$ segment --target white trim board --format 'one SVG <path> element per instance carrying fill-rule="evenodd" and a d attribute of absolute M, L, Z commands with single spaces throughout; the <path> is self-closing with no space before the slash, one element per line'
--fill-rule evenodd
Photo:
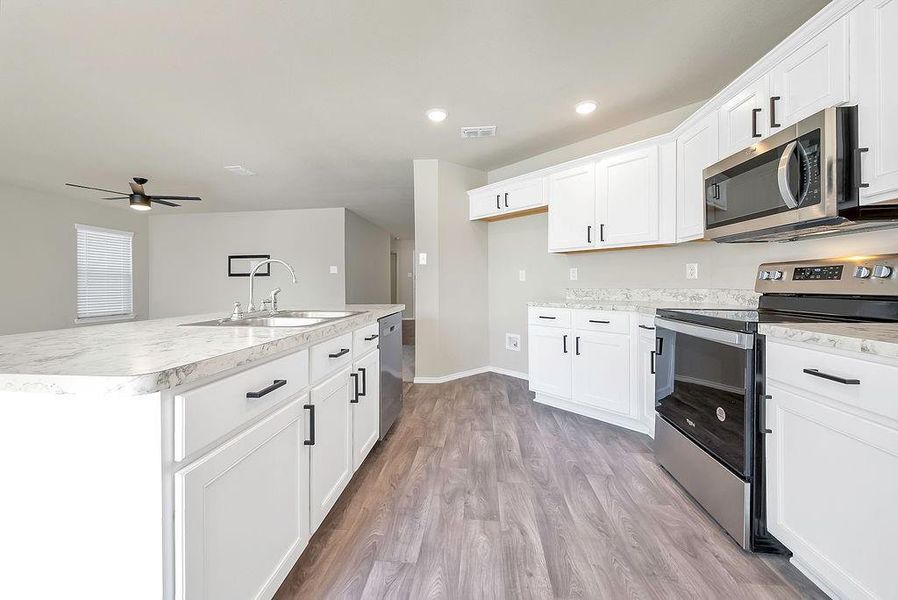
<path fill-rule="evenodd" d="M 439 384 L 471 376 L 489 372 L 525 380 L 528 380 L 528 374 L 498 367 L 485 366 L 436 377 L 415 377 L 412 383 L 419 384 Z"/>

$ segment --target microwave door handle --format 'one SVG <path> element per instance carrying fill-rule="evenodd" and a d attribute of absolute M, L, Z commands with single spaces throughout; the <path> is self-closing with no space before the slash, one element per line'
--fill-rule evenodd
<path fill-rule="evenodd" d="M 793 141 L 787 144 L 779 161 L 777 176 L 779 190 L 783 201 L 786 206 L 791 209 L 798 209 L 798 203 L 790 188 L 788 175 L 789 165 L 791 161 L 797 145 L 797 141 Z"/>

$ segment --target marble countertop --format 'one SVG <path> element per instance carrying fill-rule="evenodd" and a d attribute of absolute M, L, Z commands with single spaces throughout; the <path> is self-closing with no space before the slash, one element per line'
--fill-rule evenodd
<path fill-rule="evenodd" d="M 653 316 L 658 308 L 683 309 L 743 309 L 752 310 L 757 307 L 759 294 L 751 290 L 722 288 L 567 288 L 564 301 L 529 302 L 530 306 L 558 308 L 585 309 L 636 312 Z"/>
<path fill-rule="evenodd" d="M 404 305 L 349 305 L 326 308 L 330 310 L 363 311 L 357 315 L 337 321 L 304 328 L 181 326 L 186 323 L 222 318 L 222 313 L 197 315 L 0 336 L 0 391 L 17 391 L 66 394 L 89 393 L 135 395 L 153 393 L 217 374 L 285 351 L 298 349 L 361 327 L 387 315 L 404 310 Z"/>
<path fill-rule="evenodd" d="M 781 339 L 813 345 L 898 360 L 898 323 L 778 323 L 759 325 L 759 331 L 770 338 Z"/>
<path fill-rule="evenodd" d="M 657 310 L 661 308 L 672 309 L 723 309 L 754 310 L 757 305 L 737 305 L 702 302 L 669 301 L 657 300 L 642 302 L 626 299 L 615 300 L 610 299 L 606 300 L 593 301 L 583 300 L 561 301 L 531 302 L 527 305 L 536 307 L 582 309 L 633 312 L 649 315 L 655 315 Z"/>

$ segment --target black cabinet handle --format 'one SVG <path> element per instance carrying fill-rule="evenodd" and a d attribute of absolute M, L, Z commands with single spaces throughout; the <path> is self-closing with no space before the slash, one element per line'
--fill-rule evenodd
<path fill-rule="evenodd" d="M 358 395 L 361 396 L 367 396 L 367 375 L 366 377 L 367 368 L 359 368 L 358 370 L 361 374 L 361 390 Z"/>
<path fill-rule="evenodd" d="M 654 375 L 655 373 L 656 375 L 656 370 L 655 361 L 656 353 L 654 350 L 650 352 L 650 373 Z"/>
<path fill-rule="evenodd" d="M 864 183 L 862 175 L 862 157 L 863 153 L 868 152 L 869 148 L 865 147 L 861 147 L 856 150 L 856 175 L 858 183 L 858 188 L 869 188 L 869 183 Z"/>
<path fill-rule="evenodd" d="M 274 380 L 272 384 L 260 390 L 246 393 L 246 398 L 253 399 L 260 398 L 277 389 L 287 384 L 287 380 Z"/>
<path fill-rule="evenodd" d="M 508 200 L 508 195 L 510 195 L 506 192 L 504 195 L 504 204 L 507 209 L 509 207 Z"/>
<path fill-rule="evenodd" d="M 380 336 L 377 334 L 373 334 L 370 336 L 368 336 L 364 338 L 364 341 L 372 341 L 378 338 Z"/>
<path fill-rule="evenodd" d="M 350 376 L 353 380 L 353 397 L 350 401 L 350 403 L 359 403 L 359 382 L 357 373 L 350 373 Z"/>
<path fill-rule="evenodd" d="M 604 242 L 604 230 L 605 224 L 600 224 L 599 228 L 600 230 L 600 242 Z"/>
<path fill-rule="evenodd" d="M 762 136 L 758 131 L 758 127 L 757 118 L 758 114 L 763 110 L 759 108 L 753 108 L 752 111 L 752 138 L 758 138 Z"/>
<path fill-rule="evenodd" d="M 310 427 L 309 432 L 310 436 L 308 440 L 304 440 L 304 445 L 311 446 L 315 445 L 316 441 L 315 426 L 315 405 L 311 404 L 305 404 L 302 409 L 308 410 L 310 414 L 309 418 L 310 420 Z"/>
<path fill-rule="evenodd" d="M 587 225 L 587 243 L 592 243 L 591 236 L 592 225 Z"/>
<path fill-rule="evenodd" d="M 612 322 L 609 320 L 593 320 L 592 319 L 588 320 L 589 323 L 600 324 L 609 324 Z"/>
<path fill-rule="evenodd" d="M 564 335 L 563 336 L 563 353 L 568 353 L 567 344 L 568 335 L 566 334 Z"/>
<path fill-rule="evenodd" d="M 861 382 L 857 379 L 844 378 L 842 377 L 821 372 L 816 369 L 803 369 L 803 373 L 838 383 L 848 385 L 859 385 Z"/>
<path fill-rule="evenodd" d="M 640 324 L 638 327 L 647 330 L 655 330 L 655 327 L 648 326 Z"/>
<path fill-rule="evenodd" d="M 496 197 L 497 209 L 501 210 L 500 198 L 500 194 L 497 194 Z"/>
<path fill-rule="evenodd" d="M 575 355 L 579 356 L 580 354 L 580 336 L 576 336 L 575 339 Z"/>
<path fill-rule="evenodd" d="M 350 352 L 350 349 L 346 348 L 342 348 L 339 352 L 328 354 L 329 358 L 333 359 L 341 357 L 345 355 Z"/>
<path fill-rule="evenodd" d="M 541 319 L 550 320 L 554 320 L 558 317 L 552 316 L 545 316 L 539 315 L 538 318 Z"/>
<path fill-rule="evenodd" d="M 770 128 L 777 128 L 781 126 L 781 124 L 776 122 L 775 111 L 775 106 L 776 102 L 782 98 L 779 96 L 771 96 L 769 102 L 770 124 Z"/>

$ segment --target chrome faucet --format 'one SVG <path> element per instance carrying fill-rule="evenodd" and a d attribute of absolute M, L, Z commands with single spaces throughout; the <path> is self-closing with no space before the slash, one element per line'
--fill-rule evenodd
<path fill-rule="evenodd" d="M 287 263 L 278 259 L 267 259 L 256 264 L 252 269 L 249 276 L 249 303 L 246 312 L 251 313 L 257 311 L 254 302 L 254 277 L 256 273 L 263 265 L 271 263 L 278 263 L 284 266 L 290 272 L 293 284 L 297 283 L 295 272 L 293 268 Z M 277 292 L 273 292 L 271 297 L 272 303 L 271 310 L 276 310 L 276 293 L 280 291 L 278 288 Z"/>

